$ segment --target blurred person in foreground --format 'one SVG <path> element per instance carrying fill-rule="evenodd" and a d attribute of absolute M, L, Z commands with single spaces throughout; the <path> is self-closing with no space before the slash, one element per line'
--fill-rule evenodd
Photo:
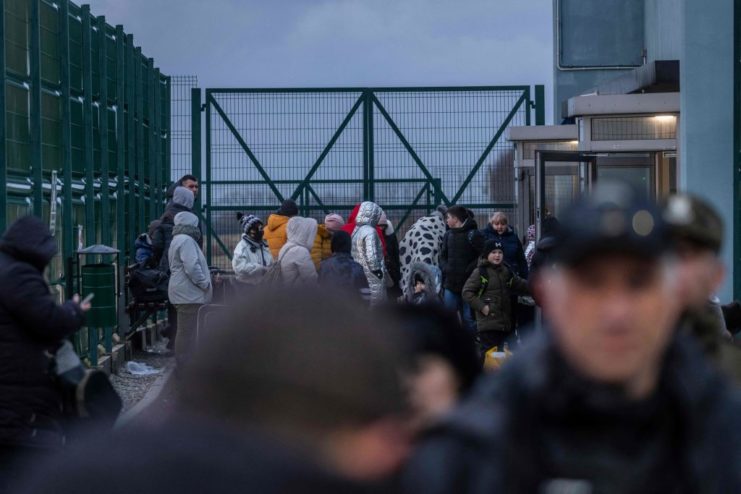
<path fill-rule="evenodd" d="M 661 215 L 656 206 L 640 199 L 634 190 L 623 184 L 600 182 L 594 194 L 583 199 L 563 216 L 554 267 L 545 267 L 542 306 L 550 326 L 536 337 L 497 374 L 484 378 L 469 400 L 449 416 L 417 453 L 406 477 L 408 492 L 443 493 L 659 493 L 714 493 L 741 492 L 741 430 L 738 426 L 741 400 L 728 381 L 708 364 L 694 341 L 676 329 L 681 306 L 674 284 L 676 276 Z"/>
<path fill-rule="evenodd" d="M 40 219 L 33 216 L 26 216 L 17 220 L 9 227 L 0 240 L 0 493 L 9 492 L 8 483 L 18 475 L 23 466 L 37 462 L 46 454 L 63 449 L 67 441 L 67 431 L 65 425 L 63 390 L 53 371 L 55 354 L 64 339 L 80 329 L 84 322 L 84 313 L 90 309 L 90 302 L 81 304 L 78 295 L 61 305 L 57 304 L 44 275 L 45 270 L 57 252 L 57 245 L 47 225 Z"/>
<path fill-rule="evenodd" d="M 741 349 L 733 344 L 731 335 L 727 330 L 723 313 L 716 293 L 723 281 L 725 274 L 725 269 L 719 256 L 723 241 L 723 222 L 721 217 L 711 205 L 701 198 L 687 194 L 677 194 L 669 198 L 664 207 L 664 218 L 669 226 L 677 262 L 678 279 L 677 284 L 681 301 L 684 307 L 681 328 L 693 335 L 698 341 L 707 355 L 737 382 L 741 382 Z"/>
<path fill-rule="evenodd" d="M 128 429 L 108 438 L 95 439 L 51 463 L 39 465 L 37 474 L 20 493 L 87 494 L 109 492 L 133 494 L 190 493 L 341 493 L 372 492 L 400 467 L 408 451 L 404 397 L 398 372 L 406 365 L 395 323 L 357 307 L 351 300 L 326 290 L 305 292 L 282 288 L 276 293 L 256 292 L 248 302 L 215 319 L 208 339 L 186 370 L 174 416 L 156 429 Z M 266 312 L 265 307 L 280 307 Z"/>
<path fill-rule="evenodd" d="M 418 304 L 411 303 L 389 306 L 391 313 L 401 324 L 412 360 L 408 369 L 403 374 L 408 396 L 411 429 L 420 436 L 435 426 L 458 402 L 466 396 L 481 373 L 475 341 L 471 333 L 462 330 L 457 314 L 444 307 L 441 303 L 430 302 Z"/>

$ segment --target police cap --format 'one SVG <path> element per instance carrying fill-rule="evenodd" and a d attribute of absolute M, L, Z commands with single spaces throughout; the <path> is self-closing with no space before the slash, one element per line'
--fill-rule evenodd
<path fill-rule="evenodd" d="M 673 242 L 684 240 L 696 245 L 707 248 L 719 254 L 723 241 L 723 220 L 716 210 L 706 201 L 690 194 L 683 193 L 671 196 L 664 205 L 663 216 L 668 225 Z"/>
<path fill-rule="evenodd" d="M 616 181 L 602 181 L 597 184 L 592 192 L 582 197 L 571 206 L 561 218 L 558 233 L 558 239 L 554 254 L 555 260 L 563 264 L 576 265 L 586 259 L 602 254 L 625 254 L 645 258 L 657 258 L 667 251 L 669 247 L 667 230 L 658 206 L 627 183 Z"/>

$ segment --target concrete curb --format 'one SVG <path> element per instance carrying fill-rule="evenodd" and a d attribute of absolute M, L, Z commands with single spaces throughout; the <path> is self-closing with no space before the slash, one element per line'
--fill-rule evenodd
<path fill-rule="evenodd" d="M 130 409 L 120 415 L 114 425 L 114 429 L 121 429 L 128 425 L 155 401 L 159 396 L 166 385 L 176 366 L 172 365 L 153 382 L 150 388 L 139 402 Z"/>

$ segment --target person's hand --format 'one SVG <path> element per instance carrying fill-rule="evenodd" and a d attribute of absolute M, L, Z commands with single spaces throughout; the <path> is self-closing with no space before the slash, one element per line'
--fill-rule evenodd
<path fill-rule="evenodd" d="M 484 316 L 488 316 L 490 312 L 490 308 L 489 305 L 485 305 L 481 310 L 481 311 Z"/>
<path fill-rule="evenodd" d="M 74 294 L 72 298 L 73 303 L 78 304 L 82 312 L 86 312 L 90 310 L 91 308 L 91 302 L 86 302 L 83 304 L 80 303 L 81 301 L 79 294 Z"/>

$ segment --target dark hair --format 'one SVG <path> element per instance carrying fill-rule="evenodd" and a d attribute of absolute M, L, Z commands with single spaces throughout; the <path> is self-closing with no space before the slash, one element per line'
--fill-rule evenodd
<path fill-rule="evenodd" d="M 178 180 L 177 185 L 178 185 L 182 186 L 185 181 L 191 181 L 198 182 L 198 178 L 191 174 L 187 174 L 183 176 Z"/>
<path fill-rule="evenodd" d="M 181 405 L 189 411 L 242 427 L 256 427 L 283 433 L 296 434 L 311 440 L 341 427 L 361 427 L 381 418 L 404 412 L 405 402 L 398 373 L 404 366 L 400 332 L 391 319 L 380 313 L 372 313 L 333 290 L 299 290 L 283 288 L 277 292 L 268 289 L 256 291 L 245 302 L 229 308 L 223 316 L 211 321 L 207 338 L 192 361 L 184 369 L 186 386 L 180 390 Z M 280 309 L 266 311 L 266 306 Z"/>
<path fill-rule="evenodd" d="M 462 206 L 458 205 L 454 205 L 447 209 L 447 214 L 456 218 L 461 222 L 465 222 L 469 217 L 469 210 L 468 210 Z"/>

